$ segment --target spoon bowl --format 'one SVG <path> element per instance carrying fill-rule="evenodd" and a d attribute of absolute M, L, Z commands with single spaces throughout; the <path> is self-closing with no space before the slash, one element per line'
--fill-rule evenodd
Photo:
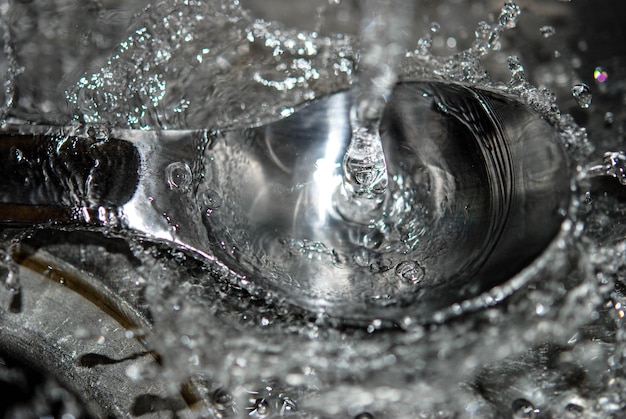
<path fill-rule="evenodd" d="M 207 153 L 211 181 L 199 192 L 219 197 L 220 208 L 210 209 L 205 224 L 212 254 L 268 292 L 300 307 L 354 320 L 381 319 L 399 323 L 404 316 L 430 322 L 436 312 L 474 297 L 508 280 L 540 254 L 558 233 L 570 200 L 570 173 L 567 158 L 552 127 L 527 107 L 501 94 L 459 85 L 435 83 L 400 83 L 389 99 L 380 129 L 390 176 L 390 186 L 383 207 L 365 223 L 352 221 L 350 204 L 342 201 L 341 160 L 350 139 L 349 112 L 352 97 L 346 92 L 326 97 L 269 126 L 218 135 Z"/>
<path fill-rule="evenodd" d="M 216 275 L 265 298 L 316 313 L 325 313 L 344 322 L 397 324 L 408 318 L 418 322 L 432 322 L 444 310 L 475 298 L 515 276 L 543 252 L 559 232 L 571 199 L 569 161 L 553 127 L 528 107 L 502 93 L 455 84 L 427 82 L 399 83 L 388 100 L 380 130 L 390 178 L 388 192 L 379 210 L 364 217 L 342 192 L 341 162 L 351 134 L 349 113 L 352 102 L 349 92 L 339 92 L 304 105 L 288 117 L 264 126 L 238 130 L 141 132 L 116 129 L 99 136 L 95 132 L 12 132 L 8 128 L 0 147 L 3 161 L 4 186 L 0 186 L 0 218 L 3 222 L 103 226 L 174 244 L 207 261 Z"/>

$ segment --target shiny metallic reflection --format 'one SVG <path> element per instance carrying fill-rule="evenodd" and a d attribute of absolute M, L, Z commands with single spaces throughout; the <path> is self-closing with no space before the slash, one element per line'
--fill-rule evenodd
<path fill-rule="evenodd" d="M 219 135 L 207 155 L 213 180 L 207 187 L 219 191 L 224 204 L 206 220 L 211 250 L 223 262 L 267 292 L 308 309 L 352 319 L 382 318 L 397 321 L 407 315 L 426 322 L 438 310 L 474 297 L 512 277 L 541 253 L 558 231 L 570 198 L 568 160 L 551 126 L 528 108 L 500 94 L 452 84 L 410 83 L 399 85 L 390 99 L 380 128 L 389 166 L 391 186 L 382 209 L 365 223 L 351 220 L 349 214 L 359 208 L 342 208 L 338 200 L 341 156 L 349 140 L 349 93 L 339 93 L 315 102 L 270 126 Z M 422 280 L 412 281 L 398 273 L 400 264 L 412 263 L 425 273 Z"/>

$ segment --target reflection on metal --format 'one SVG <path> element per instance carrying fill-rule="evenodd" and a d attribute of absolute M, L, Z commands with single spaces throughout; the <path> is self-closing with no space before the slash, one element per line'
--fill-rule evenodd
<path fill-rule="evenodd" d="M 251 293 L 271 294 L 307 311 L 323 310 L 334 317 L 366 323 L 376 317 L 396 324 L 407 316 L 417 322 L 432 322 L 434 314 L 475 297 L 515 275 L 545 249 L 558 232 L 570 199 L 570 171 L 566 155 L 552 127 L 527 107 L 501 94 L 453 84 L 415 82 L 399 84 L 389 99 L 381 125 L 381 136 L 387 157 L 391 183 L 382 206 L 373 213 L 340 201 L 341 158 L 350 138 L 350 95 L 343 91 L 308 104 L 285 119 L 257 128 L 213 134 L 208 142 L 202 132 L 154 132 L 114 131 L 92 157 L 94 167 L 78 180 L 74 171 L 61 170 L 72 165 L 71 156 L 53 152 L 50 165 L 59 185 L 71 185 L 55 194 L 46 194 L 47 183 L 36 178 L 17 195 L 6 189 L 0 199 L 6 205 L 83 205 L 70 223 L 123 227 L 151 239 L 169 241 L 212 263 L 227 266 L 235 280 L 245 280 Z M 19 167 L 36 160 L 23 133 L 5 136 L 4 151 L 11 153 L 13 142 L 19 142 L 21 153 Z M 396 274 L 398 264 L 414 263 L 424 274 L 420 281 L 405 281 Z M 67 136 L 61 140 L 92 149 L 94 140 Z M 198 146 L 207 143 L 202 174 L 191 167 L 198 167 Z M 22 179 L 23 172 L 7 169 L 4 176 Z M 173 182 L 185 182 L 185 189 L 172 188 Z M 111 183 L 94 182 L 94 178 L 119 180 Z M 43 137 L 34 135 L 32 141 L 40 144 Z M 187 169 L 174 175 L 173 166 Z"/>

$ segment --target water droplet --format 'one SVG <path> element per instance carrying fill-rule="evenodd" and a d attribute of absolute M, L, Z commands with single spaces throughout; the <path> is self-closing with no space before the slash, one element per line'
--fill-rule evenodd
<path fill-rule="evenodd" d="M 270 413 L 270 409 L 269 404 L 265 398 L 258 398 L 253 401 L 252 407 L 248 407 L 249 413 L 247 414 L 251 417 L 266 417 Z"/>
<path fill-rule="evenodd" d="M 386 163 L 379 135 L 375 133 L 366 132 L 362 129 L 356 129 L 353 135 L 353 138 L 343 159 L 344 185 L 348 197 L 363 197 L 368 199 L 372 199 L 385 193 L 388 185 L 388 179 Z"/>
<path fill-rule="evenodd" d="M 516 56 L 509 56 L 507 60 L 509 70 L 512 76 L 510 82 L 511 86 L 515 87 L 519 87 L 523 86 L 526 82 L 526 78 L 523 65 L 520 62 L 519 58 Z"/>
<path fill-rule="evenodd" d="M 580 83 L 572 86 L 572 94 L 574 98 L 578 104 L 581 108 L 586 109 L 590 107 L 592 102 L 592 95 L 589 86 L 584 83 Z"/>
<path fill-rule="evenodd" d="M 20 149 L 13 146 L 12 148 L 11 146 L 10 153 L 11 159 L 18 163 L 21 163 L 24 157 L 23 153 Z"/>
<path fill-rule="evenodd" d="M 477 25 L 477 27 L 475 31 L 475 35 L 476 39 L 486 39 L 488 38 L 490 33 L 491 33 L 491 27 L 488 23 L 484 21 L 480 21 Z"/>
<path fill-rule="evenodd" d="M 363 236 L 362 243 L 363 246 L 368 249 L 378 249 L 384 241 L 384 235 L 381 231 L 377 230 L 372 230 Z"/>
<path fill-rule="evenodd" d="M 556 31 L 554 27 L 552 26 L 547 25 L 541 27 L 540 30 L 541 35 L 545 38 L 548 38 L 554 35 L 555 35 Z"/>
<path fill-rule="evenodd" d="M 281 117 L 285 118 L 289 116 L 295 112 L 295 109 L 292 107 L 285 107 L 287 108 L 283 108 L 280 112 Z"/>
<path fill-rule="evenodd" d="M 623 152 L 606 152 L 603 158 L 603 162 L 605 166 L 607 175 L 617 178 L 622 185 L 626 185 L 626 154 Z"/>
<path fill-rule="evenodd" d="M 420 38 L 419 39 L 417 43 L 417 48 L 415 52 L 418 56 L 423 57 L 430 57 L 431 54 L 430 51 L 432 47 L 433 41 L 432 37 L 429 33 L 425 36 Z"/>
<path fill-rule="evenodd" d="M 358 414 L 353 418 L 355 419 L 374 419 L 374 417 L 371 413 L 367 412 L 363 412 L 359 414 Z"/>
<path fill-rule="evenodd" d="M 404 261 L 399 263 L 396 267 L 395 271 L 396 275 L 403 279 L 403 280 L 412 284 L 417 284 L 422 281 L 425 275 L 425 271 L 417 262 L 411 261 Z"/>
<path fill-rule="evenodd" d="M 584 412 L 584 407 L 578 404 L 574 403 L 568 403 L 565 407 L 565 418 L 568 419 L 573 419 L 582 417 L 582 416 Z"/>
<path fill-rule="evenodd" d="M 207 190 L 203 195 L 202 201 L 205 208 L 206 208 L 205 212 L 206 216 L 211 216 L 214 211 L 222 206 L 222 199 L 220 195 L 217 191 L 213 190 Z"/>
<path fill-rule="evenodd" d="M 125 370 L 126 376 L 133 381 L 140 382 L 144 382 L 154 380 L 158 376 L 159 372 L 157 364 L 131 363 Z"/>
<path fill-rule="evenodd" d="M 604 116 L 604 120 L 605 124 L 609 126 L 613 124 L 615 119 L 615 117 L 614 113 L 609 111 L 610 112 L 606 112 Z"/>
<path fill-rule="evenodd" d="M 222 389 L 217 389 L 212 395 L 212 401 L 214 408 L 220 412 L 224 412 L 228 410 L 232 410 L 234 403 L 232 395 Z"/>
<path fill-rule="evenodd" d="M 279 397 L 281 403 L 280 410 L 280 414 L 283 415 L 287 413 L 293 412 L 297 411 L 297 403 L 292 399 L 288 396 L 280 394 Z"/>
<path fill-rule="evenodd" d="M 166 171 L 166 178 L 169 186 L 171 190 L 179 190 L 182 192 L 186 192 L 191 185 L 193 176 L 191 169 L 187 163 L 183 162 L 174 162 L 167 166 Z"/>
<path fill-rule="evenodd" d="M 606 82 L 608 79 L 608 73 L 606 69 L 600 66 L 599 66 L 597 67 L 596 67 L 593 74 L 594 78 L 597 82 L 602 83 Z"/>
<path fill-rule="evenodd" d="M 500 14 L 499 19 L 499 24 L 503 27 L 507 29 L 511 29 L 516 27 L 518 18 L 521 13 L 520 7 L 513 2 L 507 2 L 503 7 Z"/>
<path fill-rule="evenodd" d="M 104 126 L 100 125 L 90 125 L 85 127 L 85 131 L 88 136 L 93 139 L 100 140 L 105 141 L 103 140 L 108 140 L 110 132 L 108 128 Z"/>
<path fill-rule="evenodd" d="M 512 403 L 511 407 L 513 411 L 513 419 L 535 419 L 540 411 L 534 407 L 532 403 L 525 399 L 517 399 Z"/>
<path fill-rule="evenodd" d="M 5 251 L 0 248 L 0 279 L 4 284 L 5 288 L 11 293 L 17 293 L 20 291 L 19 268 L 12 258 L 10 251 Z"/>

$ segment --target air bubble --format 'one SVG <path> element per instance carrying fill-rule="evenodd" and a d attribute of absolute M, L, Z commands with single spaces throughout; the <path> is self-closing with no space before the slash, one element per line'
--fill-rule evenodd
<path fill-rule="evenodd" d="M 572 86 L 572 94 L 574 98 L 578 104 L 581 108 L 586 109 L 590 107 L 592 102 L 592 95 L 589 86 L 584 83 L 580 83 Z"/>
<path fill-rule="evenodd" d="M 604 116 L 604 120 L 605 124 L 609 126 L 613 124 L 615 119 L 615 117 L 614 113 L 609 111 L 610 112 L 606 112 Z"/>
<path fill-rule="evenodd" d="M 435 22 L 432 22 L 430 28 L 431 32 L 436 33 L 440 30 L 441 27 L 439 23 Z"/>
<path fill-rule="evenodd" d="M 191 169 L 187 163 L 183 162 L 174 162 L 167 166 L 166 171 L 166 177 L 168 185 L 171 190 L 178 190 L 182 192 L 186 192 L 192 184 L 192 178 L 193 178 Z"/>

